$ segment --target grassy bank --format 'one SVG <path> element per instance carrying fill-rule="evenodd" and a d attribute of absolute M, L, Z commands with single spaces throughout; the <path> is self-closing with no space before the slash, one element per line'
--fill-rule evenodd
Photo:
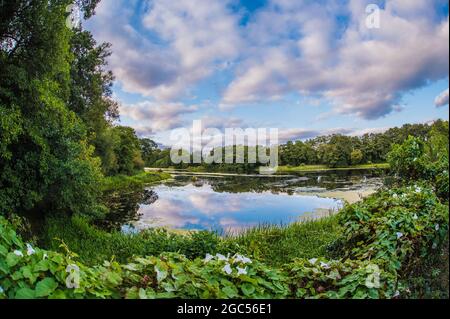
<path fill-rule="evenodd" d="M 333 168 L 326 165 L 313 165 L 289 166 L 279 166 L 278 173 L 285 173 L 308 172 L 323 172 L 336 171 L 359 170 L 384 169 L 389 169 L 389 163 L 379 163 L 377 164 L 367 164 L 355 165 L 343 167 L 339 167 Z M 258 169 L 248 171 L 244 170 L 240 171 L 238 170 L 234 171 L 229 169 L 225 169 L 219 166 L 213 168 L 209 168 L 201 166 L 195 166 L 193 167 L 187 167 L 183 169 L 179 169 L 171 167 L 167 168 L 149 168 L 149 170 L 157 172 L 158 170 L 165 171 L 184 171 L 194 173 L 209 173 L 238 174 L 236 173 L 245 174 L 258 174 Z"/>
<path fill-rule="evenodd" d="M 130 176 L 126 175 L 118 175 L 105 178 L 102 183 L 101 187 L 103 191 L 107 191 L 132 187 L 137 187 L 161 181 L 170 178 L 171 176 L 170 174 L 159 172 L 143 172 L 138 174 Z"/>
<path fill-rule="evenodd" d="M 70 218 L 66 217 L 51 217 L 46 220 L 40 244 L 44 247 L 50 250 L 60 250 L 60 245 L 62 241 L 73 251 L 79 255 L 81 261 L 89 265 L 98 264 L 105 260 L 109 260 L 114 259 L 120 262 L 125 263 L 134 256 L 145 256 L 158 255 L 164 252 L 180 252 L 192 258 L 202 256 L 211 251 L 215 251 L 218 244 L 218 238 L 214 233 L 204 232 L 194 233 L 187 235 L 181 235 L 173 233 L 163 229 L 158 229 L 145 231 L 138 234 L 125 234 L 121 232 L 107 232 L 92 226 L 86 218 L 79 216 L 74 216 Z"/>
<path fill-rule="evenodd" d="M 293 224 L 285 227 L 265 226 L 251 229 L 237 236 L 229 236 L 221 237 L 211 232 L 192 232 L 180 234 L 161 229 L 149 230 L 136 234 L 126 234 L 119 232 L 108 233 L 93 226 L 84 218 L 75 216 L 71 218 L 51 218 L 47 219 L 42 238 L 41 245 L 50 250 L 58 250 L 62 240 L 73 251 L 78 254 L 83 262 L 89 265 L 99 264 L 104 260 L 110 260 L 114 257 L 118 261 L 125 262 L 134 256 L 156 256 L 164 252 L 175 252 L 183 254 L 190 258 L 203 257 L 207 254 L 213 254 L 220 253 L 225 254 L 238 252 L 244 254 L 250 255 L 270 265 L 282 265 L 296 258 L 327 257 L 326 247 L 338 237 L 339 233 L 336 217 L 329 217 L 319 220 Z"/>
<path fill-rule="evenodd" d="M 254 256 L 269 265 L 276 266 L 281 266 L 288 263 L 297 258 L 329 257 L 328 246 L 339 237 L 340 231 L 339 225 L 336 216 L 332 216 L 316 220 L 295 223 L 285 227 L 273 226 L 263 226 L 252 228 L 237 236 L 224 239 L 224 244 L 230 248 L 234 246 L 241 247 L 241 253 Z"/>
<path fill-rule="evenodd" d="M 294 167 L 290 166 L 279 166 L 278 172 L 282 173 L 297 172 L 315 172 L 332 171 L 355 170 L 359 170 L 382 169 L 388 169 L 390 164 L 384 163 L 378 164 L 370 164 L 356 165 L 345 167 L 331 168 L 325 165 L 306 165 Z"/>

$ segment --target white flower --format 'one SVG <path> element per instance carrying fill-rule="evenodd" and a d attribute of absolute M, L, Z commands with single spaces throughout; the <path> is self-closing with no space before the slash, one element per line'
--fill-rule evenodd
<path fill-rule="evenodd" d="M 414 214 L 413 217 L 414 220 L 417 220 L 418 219 L 418 215 L 416 214 Z"/>
<path fill-rule="evenodd" d="M 330 269 L 330 267 L 327 263 L 322 262 L 321 261 L 320 266 L 325 269 Z"/>
<path fill-rule="evenodd" d="M 216 257 L 217 257 L 219 261 L 228 261 L 229 259 L 230 258 L 223 256 L 225 255 L 217 254 Z"/>
<path fill-rule="evenodd" d="M 248 258 L 244 256 L 237 254 L 234 257 L 234 263 L 240 262 L 246 264 L 252 263 L 251 259 Z"/>
<path fill-rule="evenodd" d="M 238 272 L 238 276 L 241 275 L 246 275 L 248 274 L 247 269 L 248 268 L 243 268 L 237 267 Z"/>
<path fill-rule="evenodd" d="M 27 246 L 27 255 L 29 256 L 35 254 L 35 250 L 33 248 L 30 244 L 25 245 Z"/>
<path fill-rule="evenodd" d="M 222 270 L 229 275 L 231 275 L 233 271 L 230 264 L 228 263 L 227 263 Z"/>
<path fill-rule="evenodd" d="M 204 260 L 205 263 L 207 263 L 211 261 L 212 259 L 213 261 L 214 256 L 210 255 L 212 254 L 207 254 Z"/>
<path fill-rule="evenodd" d="M 398 199 L 398 195 L 397 194 L 393 194 L 392 197 L 396 199 L 397 197 Z"/>
<path fill-rule="evenodd" d="M 419 187 L 416 187 L 415 190 L 416 193 L 421 193 L 422 191 L 423 190 Z"/>
<path fill-rule="evenodd" d="M 47 253 L 44 253 L 43 258 L 43 260 L 46 260 L 48 257 Z"/>
<path fill-rule="evenodd" d="M 315 265 L 318 260 L 317 258 L 313 258 L 309 260 L 309 263 L 313 265 Z"/>
<path fill-rule="evenodd" d="M 3 294 L 4 292 L 3 286 L 2 288 L 0 285 L 0 294 Z"/>
<path fill-rule="evenodd" d="M 23 253 L 21 251 L 17 250 L 16 251 L 15 249 L 14 254 L 20 257 L 24 257 Z"/>
<path fill-rule="evenodd" d="M 440 225 L 438 224 L 435 225 L 435 230 L 438 231 L 439 231 L 440 227 Z"/>
<path fill-rule="evenodd" d="M 397 239 L 401 239 L 404 235 L 404 234 L 400 232 L 397 232 L 396 236 L 397 234 Z"/>

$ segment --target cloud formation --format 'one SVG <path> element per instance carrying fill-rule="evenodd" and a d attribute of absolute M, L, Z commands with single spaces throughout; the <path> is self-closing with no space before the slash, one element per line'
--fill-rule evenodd
<path fill-rule="evenodd" d="M 373 0 L 350 0 L 346 2 L 332 0 L 308 1 L 269 0 L 265 6 L 250 14 L 246 23 L 242 23 L 243 11 L 231 9 L 236 0 L 200 0 L 178 1 L 156 0 L 102 0 L 96 16 L 88 25 L 98 39 L 112 43 L 114 52 L 110 64 L 124 91 L 140 94 L 153 100 L 173 103 L 191 95 L 197 84 L 225 70 L 232 77 L 225 84 L 221 98 L 222 106 L 229 107 L 262 103 L 283 98 L 289 95 L 318 96 L 329 102 L 335 113 L 354 115 L 366 119 L 377 119 L 401 108 L 402 97 L 406 93 L 448 76 L 449 34 L 449 19 L 440 17 L 435 9 L 441 0 L 386 0 L 380 14 L 381 28 L 367 29 L 365 7 Z"/>
<path fill-rule="evenodd" d="M 238 17 L 231 14 L 227 6 L 227 1 L 209 0 L 170 1 L 161 0 L 145 1 L 130 0 L 103 0 L 100 4 L 95 17 L 88 25 L 98 39 L 112 43 L 114 52 L 110 62 L 113 70 L 126 92 L 136 93 L 162 101 L 172 101 L 189 93 L 189 89 L 197 82 L 209 76 L 236 57 L 241 40 L 237 31 Z"/>
<path fill-rule="evenodd" d="M 139 135 L 150 135 L 159 132 L 173 129 L 184 126 L 186 123 L 183 117 L 184 115 L 193 113 L 198 110 L 197 106 L 186 106 L 181 103 L 160 103 L 146 101 L 131 105 L 124 105 L 120 107 L 120 111 L 121 115 L 131 119 L 139 123 L 139 125 L 133 125 Z"/>
<path fill-rule="evenodd" d="M 385 9 L 381 11 L 381 29 L 368 29 L 365 24 L 365 10 L 367 1 L 350 1 L 347 13 L 350 19 L 344 30 L 338 36 L 335 31 L 339 29 L 338 19 L 334 19 L 337 8 L 334 2 L 312 4 L 304 1 L 271 1 L 269 8 L 259 13 L 250 27 L 252 38 L 256 39 L 255 46 L 259 47 L 260 55 L 251 57 L 244 68 L 229 86 L 224 95 L 224 103 L 229 104 L 251 103 L 280 97 L 291 92 L 297 92 L 301 94 L 320 94 L 331 102 L 338 113 L 351 114 L 367 119 L 376 119 L 392 112 L 397 108 L 403 94 L 424 85 L 429 81 L 434 81 L 448 76 L 449 34 L 449 20 L 438 22 L 430 2 L 423 0 L 414 1 L 414 5 L 409 1 L 386 1 Z M 292 38 L 291 33 L 301 29 L 298 39 Z"/>
<path fill-rule="evenodd" d="M 439 96 L 436 97 L 435 102 L 435 106 L 438 107 L 442 107 L 448 105 L 449 105 L 449 89 L 444 90 Z"/>

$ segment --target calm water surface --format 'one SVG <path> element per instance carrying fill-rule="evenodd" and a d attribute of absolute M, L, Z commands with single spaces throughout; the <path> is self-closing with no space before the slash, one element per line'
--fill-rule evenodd
<path fill-rule="evenodd" d="M 215 230 L 229 232 L 238 232 L 244 229 L 264 224 L 286 225 L 304 218 L 313 218 L 331 214 L 342 206 L 342 201 L 332 198 L 320 197 L 320 192 L 335 190 L 353 191 L 379 185 L 381 181 L 379 172 L 339 172 L 323 174 L 308 174 L 301 176 L 292 175 L 281 177 L 194 176 L 187 174 L 179 174 L 171 181 L 144 189 L 130 190 L 107 194 L 106 200 L 111 212 L 106 221 L 102 221 L 102 226 L 111 230 L 121 230 L 125 232 L 135 232 L 146 228 L 163 227 L 184 230 Z"/>

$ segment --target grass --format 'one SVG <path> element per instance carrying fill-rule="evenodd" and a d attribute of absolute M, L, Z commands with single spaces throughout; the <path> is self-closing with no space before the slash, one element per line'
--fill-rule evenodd
<path fill-rule="evenodd" d="M 105 260 L 115 259 L 122 263 L 127 263 L 134 256 L 157 256 L 164 252 L 179 252 L 191 258 L 200 257 L 204 257 L 207 253 L 216 251 L 219 240 L 218 235 L 207 232 L 201 232 L 184 235 L 172 233 L 162 229 L 144 231 L 138 234 L 125 234 L 121 232 L 112 232 L 110 233 L 92 226 L 87 219 L 81 216 L 75 216 L 71 217 L 51 217 L 47 218 L 40 240 L 39 244 L 49 250 L 61 251 L 59 248 L 62 240 L 69 248 L 69 249 L 79 255 L 81 261 L 88 265 L 100 264 Z"/>
<path fill-rule="evenodd" d="M 133 256 L 156 256 L 164 252 L 177 252 L 185 255 L 190 258 L 203 257 L 208 253 L 213 254 L 219 253 L 226 254 L 240 253 L 255 257 L 270 265 L 280 265 L 291 262 L 295 258 L 309 258 L 327 256 L 327 251 L 326 247 L 338 237 L 339 233 L 338 225 L 335 217 L 328 217 L 320 220 L 310 221 L 294 224 L 285 227 L 271 226 L 263 226 L 252 229 L 236 236 L 229 235 L 221 237 L 215 233 L 205 231 L 201 232 L 175 233 L 160 229 L 149 230 L 136 234 L 126 234 L 119 232 L 110 233 L 92 226 L 87 219 L 80 216 L 70 217 L 49 217 L 46 221 L 39 244 L 50 250 L 58 250 L 62 240 L 73 252 L 78 254 L 83 262 L 89 265 L 94 265 L 113 258 L 125 264 Z"/>
<path fill-rule="evenodd" d="M 138 174 L 130 176 L 124 175 L 118 175 L 110 177 L 106 177 L 103 181 L 101 187 L 103 191 L 108 191 L 118 189 L 128 188 L 132 187 L 136 187 L 161 181 L 170 178 L 171 176 L 170 174 L 158 172 L 143 172 Z"/>
<path fill-rule="evenodd" d="M 231 247 L 235 246 L 244 247 L 243 251 L 253 255 L 262 260 L 269 265 L 278 266 L 291 262 L 295 258 L 301 258 L 328 257 L 327 246 L 339 237 L 340 231 L 336 216 L 332 216 L 316 220 L 300 222 L 289 225 L 285 227 L 267 225 L 250 229 L 239 235 L 225 238 L 225 244 Z"/>
<path fill-rule="evenodd" d="M 342 167 L 332 168 L 325 165 L 304 165 L 295 167 L 289 166 L 281 166 L 278 168 L 278 172 L 315 172 L 328 171 L 351 170 L 355 170 L 378 169 L 388 169 L 390 164 L 384 163 L 380 163 L 378 164 L 369 164 L 355 165 L 346 167 Z"/>

